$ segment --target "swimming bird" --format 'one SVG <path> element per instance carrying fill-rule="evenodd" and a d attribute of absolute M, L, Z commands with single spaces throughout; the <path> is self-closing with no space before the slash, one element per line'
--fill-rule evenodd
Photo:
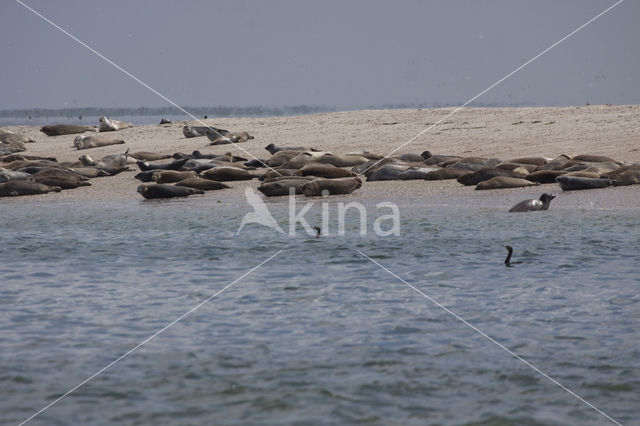
<path fill-rule="evenodd" d="M 510 245 L 506 245 L 505 247 L 508 251 L 508 254 L 504 262 L 505 264 L 505 266 L 509 267 L 514 264 L 521 264 L 524 262 L 520 261 L 513 261 L 512 263 L 511 258 L 513 253 L 513 249 Z"/>
<path fill-rule="evenodd" d="M 529 211 L 548 210 L 550 203 L 555 197 L 554 195 L 547 193 L 543 193 L 538 200 L 525 200 L 520 202 L 511 208 L 508 212 L 524 212 Z"/>
<path fill-rule="evenodd" d="M 315 230 L 316 230 L 316 234 L 315 238 L 319 238 L 321 234 L 321 228 L 316 226 L 312 228 Z"/>

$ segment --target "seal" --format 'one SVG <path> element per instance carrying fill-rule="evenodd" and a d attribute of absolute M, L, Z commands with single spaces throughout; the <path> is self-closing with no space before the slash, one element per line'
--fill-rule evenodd
<path fill-rule="evenodd" d="M 97 167 L 103 169 L 124 169 L 128 162 L 128 150 L 123 154 L 108 155 L 103 157 L 97 161 L 93 160 L 89 155 L 84 155 L 78 158 L 84 167 L 90 166 Z"/>
<path fill-rule="evenodd" d="M 185 138 L 190 138 L 204 136 L 210 133 L 214 134 L 217 137 L 221 136 L 225 136 L 230 133 L 229 131 L 224 129 L 218 128 L 211 126 L 193 126 L 185 125 L 182 129 Z"/>
<path fill-rule="evenodd" d="M 3 183 L 0 183 L 0 197 L 18 196 L 27 195 L 45 194 L 49 192 L 59 192 L 63 189 L 59 187 L 54 187 L 27 180 L 16 180 Z"/>
<path fill-rule="evenodd" d="M 605 188 L 614 184 L 614 181 L 609 179 L 599 178 L 590 178 L 571 176 L 559 176 L 555 179 L 563 191 L 577 190 L 592 189 Z"/>
<path fill-rule="evenodd" d="M 327 191 L 328 195 L 345 194 L 349 194 L 362 186 L 362 180 L 358 177 L 349 177 L 347 178 L 329 179 L 319 178 L 303 184 L 299 187 L 301 192 L 306 196 L 319 196 L 323 195 L 323 191 Z"/>
<path fill-rule="evenodd" d="M 204 191 L 192 188 L 181 186 L 177 186 L 165 184 L 154 184 L 150 185 L 139 185 L 137 188 L 137 192 L 141 194 L 146 199 L 170 198 L 177 197 L 184 197 L 197 194 L 204 194 Z"/>
<path fill-rule="evenodd" d="M 301 194 L 302 192 L 301 186 L 307 183 L 312 181 L 312 180 L 301 178 L 294 178 L 292 179 L 282 179 L 269 182 L 262 183 L 257 189 L 261 192 L 266 196 L 286 196 L 290 194 L 290 188 L 293 188 L 295 194 Z"/>
<path fill-rule="evenodd" d="M 356 174 L 348 170 L 343 169 L 329 164 L 316 164 L 312 163 L 306 165 L 299 169 L 297 174 L 301 176 L 313 176 L 327 178 L 336 178 L 356 176 Z"/>
<path fill-rule="evenodd" d="M 99 127 L 98 132 L 116 131 L 132 127 L 134 126 L 130 123 L 108 118 L 109 117 L 103 116 L 99 118 Z"/>
<path fill-rule="evenodd" d="M 57 136 L 62 135 L 83 133 L 89 131 L 95 131 L 95 127 L 91 126 L 85 126 L 66 124 L 56 124 L 54 125 L 48 125 L 41 127 L 40 131 L 44 133 L 48 136 Z"/>
<path fill-rule="evenodd" d="M 11 132 L 6 131 L 1 133 L 0 134 L 0 142 L 11 146 L 13 144 L 20 144 L 22 145 L 28 143 L 33 143 L 36 141 L 32 139 L 23 135 Z"/>
<path fill-rule="evenodd" d="M 197 177 L 197 173 L 193 171 L 187 171 L 165 170 L 157 170 L 152 173 L 152 180 L 159 184 L 170 183 L 174 183 L 185 179 Z"/>
<path fill-rule="evenodd" d="M 292 146 L 285 147 L 281 146 L 276 146 L 275 144 L 271 143 L 264 148 L 264 149 L 268 151 L 272 155 L 276 153 L 276 152 L 285 151 L 307 151 L 316 152 L 321 151 L 312 147 Z"/>
<path fill-rule="evenodd" d="M 532 182 L 525 179 L 505 176 L 497 176 L 488 180 L 478 183 L 475 189 L 480 190 L 499 189 L 524 187 L 538 185 L 538 183 Z"/>
<path fill-rule="evenodd" d="M 482 182 L 498 176 L 513 177 L 518 178 L 523 177 L 523 175 L 507 170 L 495 168 L 486 168 L 486 167 L 478 170 L 469 174 L 466 174 L 457 179 L 458 182 L 466 186 L 476 185 Z"/>
<path fill-rule="evenodd" d="M 91 186 L 86 177 L 77 174 L 73 172 L 59 169 L 49 169 L 33 174 L 31 178 L 32 181 L 53 187 L 59 187 L 62 189 L 73 189 L 82 186 Z"/>
<path fill-rule="evenodd" d="M 151 152 L 143 151 L 137 151 L 128 155 L 138 161 L 155 161 L 159 160 L 172 158 L 172 155 L 166 154 L 160 154 Z"/>
<path fill-rule="evenodd" d="M 175 183 L 175 186 L 181 186 L 200 190 L 205 191 L 226 189 L 231 187 L 223 183 L 211 180 L 195 177 L 197 178 L 190 178 L 179 181 Z"/>
<path fill-rule="evenodd" d="M 187 161 L 187 158 L 182 159 L 173 161 L 173 162 L 165 164 L 155 164 L 149 163 L 145 161 L 137 161 L 136 164 L 141 171 L 156 170 L 180 170 Z"/>
<path fill-rule="evenodd" d="M 246 180 L 250 180 L 258 176 L 248 170 L 243 169 L 235 167 L 224 166 L 220 166 L 209 169 L 202 173 L 201 177 L 207 179 L 218 181 L 229 181 Z"/>
<path fill-rule="evenodd" d="M 531 199 L 522 201 L 513 206 L 508 212 L 524 212 L 533 211 L 548 210 L 550 203 L 555 197 L 554 195 L 547 193 L 543 193 L 538 200 Z"/>
<path fill-rule="evenodd" d="M 217 134 L 212 132 L 207 133 L 206 135 L 211 142 L 210 145 L 219 145 L 244 142 L 255 138 L 247 132 L 244 132 L 237 132 L 229 133 L 223 136 Z"/>
<path fill-rule="evenodd" d="M 472 172 L 468 170 L 460 169 L 443 168 L 441 169 L 435 170 L 427 173 L 424 178 L 426 180 L 442 180 L 457 179 L 463 176 Z"/>
<path fill-rule="evenodd" d="M 513 249 L 510 245 L 506 245 L 505 247 L 508 251 L 507 257 L 506 258 L 504 262 L 505 266 L 509 267 L 513 265 L 514 264 L 521 264 L 524 262 L 520 261 L 511 261 L 511 258 L 513 253 Z"/>
<path fill-rule="evenodd" d="M 533 172 L 526 176 L 526 179 L 535 182 L 543 184 L 551 183 L 555 183 L 557 177 L 567 173 L 563 170 L 544 169 L 542 170 L 538 170 Z"/>
<path fill-rule="evenodd" d="M 77 150 L 88 149 L 98 147 L 114 145 L 119 144 L 123 144 L 126 142 L 124 140 L 120 140 L 110 139 L 99 136 L 88 136 L 78 135 L 74 140 L 74 145 Z"/>
<path fill-rule="evenodd" d="M 0 168 L 0 183 L 15 180 L 26 180 L 30 178 L 31 174 L 24 172 L 22 172 Z"/>

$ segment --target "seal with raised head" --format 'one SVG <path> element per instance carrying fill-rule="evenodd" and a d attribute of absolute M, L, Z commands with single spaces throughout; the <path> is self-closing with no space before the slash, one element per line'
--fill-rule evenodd
<path fill-rule="evenodd" d="M 543 193 L 538 200 L 533 199 L 521 201 L 512 207 L 508 212 L 524 212 L 533 211 L 548 210 L 550 203 L 555 197 L 554 195 L 547 193 Z"/>
<path fill-rule="evenodd" d="M 327 191 L 327 194 L 331 195 L 342 194 L 349 194 L 362 186 L 362 180 L 358 177 L 349 177 L 345 178 L 331 179 L 319 178 L 303 184 L 299 187 L 301 192 L 306 196 L 319 196 L 323 195 L 323 191 Z"/>
<path fill-rule="evenodd" d="M 223 136 L 217 134 L 212 132 L 205 134 L 211 142 L 210 145 L 219 145 L 244 142 L 255 138 L 246 131 L 244 132 L 237 132 L 229 133 Z"/>
<path fill-rule="evenodd" d="M 88 149 L 98 147 L 114 145 L 120 144 L 124 144 L 126 142 L 124 140 L 120 140 L 110 139 L 99 136 L 89 136 L 77 135 L 74 140 L 74 145 L 77 150 Z"/>
<path fill-rule="evenodd" d="M 99 117 L 99 132 L 115 131 L 133 127 L 132 123 L 120 121 L 119 120 L 111 119 L 105 116 Z"/>
<path fill-rule="evenodd" d="M 165 184 L 154 184 L 150 185 L 139 185 L 137 188 L 137 192 L 141 194 L 146 199 L 170 198 L 177 197 L 184 197 L 197 194 L 204 194 L 204 191 L 197 189 L 181 186 L 177 186 Z"/>
<path fill-rule="evenodd" d="M 56 124 L 54 125 L 48 125 L 41 127 L 40 131 L 44 133 L 48 136 L 57 136 L 62 135 L 83 133 L 89 131 L 95 131 L 95 127 L 91 126 L 86 126 L 67 124 Z"/>

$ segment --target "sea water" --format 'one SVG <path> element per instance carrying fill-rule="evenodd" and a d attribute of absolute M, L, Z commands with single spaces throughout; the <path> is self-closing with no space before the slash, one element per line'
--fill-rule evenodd
<path fill-rule="evenodd" d="M 225 425 L 330 424 L 416 425 L 435 424 L 613 424 L 577 396 L 623 424 L 637 424 L 640 413 L 640 217 L 636 211 L 562 210 L 510 215 L 502 209 L 400 205 L 400 236 L 378 236 L 372 230 L 376 202 L 365 203 L 370 216 L 366 235 L 361 235 L 358 215 L 348 215 L 343 237 L 334 229 L 317 239 L 300 229 L 293 237 L 253 223 L 236 235 L 245 208 L 202 198 L 160 202 L 23 202 L 2 204 L 0 287 L 0 416 L 2 424 L 19 424 L 105 367 L 110 366 L 32 419 L 30 425 L 100 424 L 221 424 Z M 273 202 L 268 205 L 279 222 L 287 216 L 286 202 Z M 514 246 L 517 265 L 504 267 L 505 243 Z M 320 223 L 321 213 L 318 208 L 307 215 L 309 223 Z"/>

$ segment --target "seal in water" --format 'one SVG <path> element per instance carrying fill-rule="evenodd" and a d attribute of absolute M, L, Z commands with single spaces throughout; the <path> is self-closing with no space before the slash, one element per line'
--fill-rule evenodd
<path fill-rule="evenodd" d="M 142 185 L 138 186 L 137 191 L 139 193 L 146 199 L 168 198 L 179 197 L 184 197 L 196 194 L 204 194 L 204 191 L 187 187 L 170 185 L 168 184 L 153 184 L 151 185 Z"/>
<path fill-rule="evenodd" d="M 522 201 L 518 203 L 509 210 L 509 212 L 524 212 L 531 211 L 548 210 L 550 203 L 555 197 L 554 195 L 547 193 L 543 193 L 538 200 L 531 199 Z"/>
<path fill-rule="evenodd" d="M 511 258 L 513 253 L 513 249 L 510 245 L 506 245 L 505 247 L 508 251 L 508 254 L 504 262 L 505 264 L 505 266 L 509 267 L 514 264 L 521 264 L 524 262 L 520 261 L 513 261 L 512 263 Z"/>

